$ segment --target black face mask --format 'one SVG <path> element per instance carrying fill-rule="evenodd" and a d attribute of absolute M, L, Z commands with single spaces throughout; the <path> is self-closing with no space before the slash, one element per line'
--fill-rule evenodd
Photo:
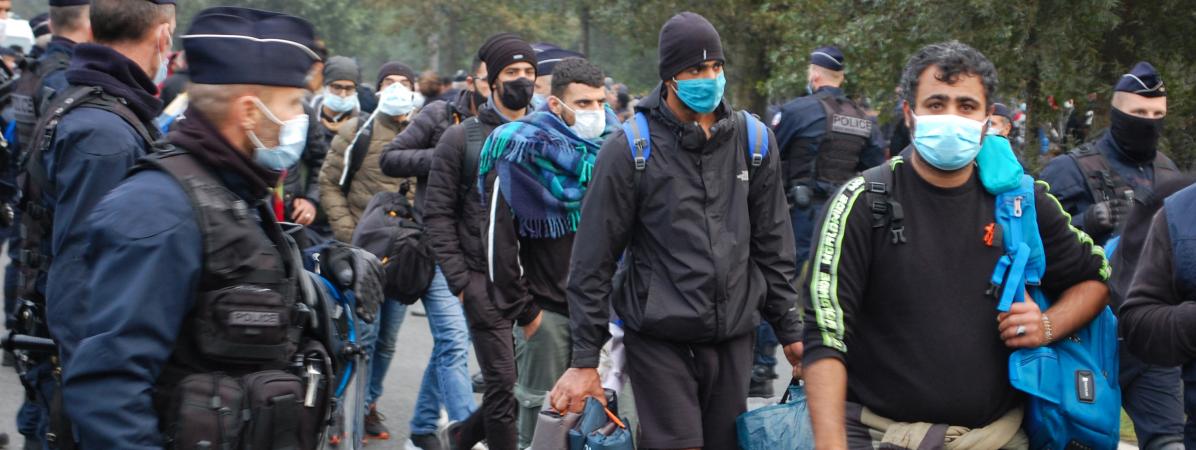
<path fill-rule="evenodd" d="M 1112 107 L 1111 114 L 1110 133 L 1120 152 L 1130 160 L 1139 163 L 1145 163 L 1153 160 L 1157 153 L 1157 144 L 1162 132 L 1163 119 L 1150 119 L 1133 116 Z"/>
<path fill-rule="evenodd" d="M 512 110 L 518 110 L 526 108 L 529 104 L 534 94 L 534 82 L 526 78 L 519 78 L 514 80 L 503 82 L 502 85 L 500 100 L 505 107 Z"/>

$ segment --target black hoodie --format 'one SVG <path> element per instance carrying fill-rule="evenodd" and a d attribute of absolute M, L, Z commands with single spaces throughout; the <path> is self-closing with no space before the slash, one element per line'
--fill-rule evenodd
<path fill-rule="evenodd" d="M 749 169 L 744 122 L 723 102 L 715 112 L 718 118 L 707 141 L 682 150 L 683 125 L 665 104 L 660 86 L 635 108 L 648 116 L 652 150 L 645 169 L 638 175 L 623 131 L 617 132 L 603 144 L 582 208 L 582 217 L 573 248 L 567 298 L 573 337 L 573 367 L 597 367 L 599 351 L 607 337 L 611 305 L 629 329 L 664 340 L 683 343 L 717 343 L 752 332 L 762 317 L 770 322 L 782 344 L 801 341 L 796 285 L 795 244 L 780 176 L 780 164 L 774 138 L 769 130 L 769 153 L 760 167 Z M 618 259 L 622 258 L 619 274 L 615 274 Z"/>

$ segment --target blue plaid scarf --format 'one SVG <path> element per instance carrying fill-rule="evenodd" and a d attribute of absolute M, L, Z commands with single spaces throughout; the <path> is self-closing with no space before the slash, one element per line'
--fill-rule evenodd
<path fill-rule="evenodd" d="M 488 173 L 495 169 L 501 184 L 501 192 L 517 218 L 519 236 L 534 238 L 557 238 L 576 232 L 581 213 L 581 202 L 591 175 L 600 143 L 580 137 L 556 115 L 546 111 L 537 111 L 516 121 L 499 126 L 489 136 L 482 147 L 479 164 L 479 189 L 485 195 L 484 183 Z"/>

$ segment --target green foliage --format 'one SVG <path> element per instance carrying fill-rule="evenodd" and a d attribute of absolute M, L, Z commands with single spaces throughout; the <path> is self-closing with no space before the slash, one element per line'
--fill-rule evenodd
<path fill-rule="evenodd" d="M 848 58 L 848 93 L 870 98 L 878 111 L 887 111 L 898 102 L 893 92 L 909 54 L 927 43 L 956 39 L 978 48 L 996 64 L 1000 75 L 999 100 L 1028 99 L 1031 125 L 1059 123 L 1061 112 L 1048 106 L 1048 95 L 1059 103 L 1072 98 L 1083 106 L 1086 93 L 1098 94 L 1097 129 L 1104 125 L 1113 82 L 1138 60 L 1151 60 L 1163 73 L 1169 89 L 1170 110 L 1164 147 L 1186 168 L 1196 162 L 1196 135 L 1184 131 L 1196 128 L 1196 49 L 1196 34 L 1190 33 L 1196 17 L 1189 0 L 1027 0 L 1015 2 L 980 0 L 804 0 L 800 2 L 759 0 L 616 0 L 596 3 L 580 0 L 512 0 L 500 2 L 403 0 L 238 0 L 237 5 L 288 12 L 311 20 L 332 53 L 353 56 L 360 61 L 366 81 L 385 61 L 400 60 L 418 69 L 434 69 L 444 75 L 469 67 L 479 45 L 492 33 L 515 31 L 531 42 L 547 42 L 586 53 L 614 78 L 629 85 L 633 93 L 644 94 L 658 83 L 656 50 L 659 27 L 676 12 L 690 10 L 708 17 L 721 32 L 727 57 L 728 95 L 732 102 L 762 114 L 766 105 L 787 100 L 803 92 L 809 51 L 818 45 L 838 44 Z M 179 33 L 184 32 L 192 16 L 204 7 L 231 3 L 226 0 L 187 0 L 179 3 Z M 14 12 L 28 18 L 45 9 L 45 0 L 14 0 Z"/>

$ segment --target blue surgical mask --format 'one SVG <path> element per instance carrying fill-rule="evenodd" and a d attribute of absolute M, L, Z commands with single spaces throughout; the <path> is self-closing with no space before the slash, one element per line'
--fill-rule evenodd
<path fill-rule="evenodd" d="M 675 90 L 680 100 L 693 111 L 702 114 L 706 114 L 714 111 L 722 100 L 726 82 L 725 75 L 721 71 L 716 78 L 700 78 L 684 80 L 673 80 L 677 83 Z"/>
<path fill-rule="evenodd" d="M 154 85 L 160 85 L 167 79 L 168 75 L 168 68 L 169 62 L 167 59 L 163 59 L 152 81 Z"/>
<path fill-rule="evenodd" d="M 416 107 L 414 93 L 401 83 L 394 83 L 382 91 L 379 96 L 378 110 L 384 114 L 394 117 L 398 117 L 408 114 Z"/>
<path fill-rule="evenodd" d="M 329 109 L 337 113 L 348 113 L 358 108 L 358 99 L 354 92 L 346 97 L 342 97 L 332 92 L 326 87 L 323 99 L 323 105 Z"/>
<path fill-rule="evenodd" d="M 280 126 L 277 146 L 267 148 L 252 130 L 247 133 L 251 141 L 255 146 L 255 159 L 257 163 L 264 167 L 275 171 L 279 171 L 293 167 L 302 156 L 306 143 L 309 120 L 308 115 L 301 115 L 284 122 L 279 119 L 258 99 L 254 97 L 253 102 L 266 116 L 269 120 Z"/>
<path fill-rule="evenodd" d="M 960 169 L 973 162 L 979 152 L 985 121 L 978 121 L 951 114 L 918 116 L 910 112 L 915 122 L 914 133 L 914 145 L 919 154 L 929 164 L 941 170 L 952 171 Z"/>
<path fill-rule="evenodd" d="M 547 98 L 540 94 L 533 94 L 530 104 L 530 108 L 537 111 L 541 109 L 547 102 Z"/>
<path fill-rule="evenodd" d="M 167 79 L 170 60 L 159 53 L 160 64 L 152 81 L 155 86 L 160 85 Z M 171 43 L 168 48 L 172 46 Z"/>

